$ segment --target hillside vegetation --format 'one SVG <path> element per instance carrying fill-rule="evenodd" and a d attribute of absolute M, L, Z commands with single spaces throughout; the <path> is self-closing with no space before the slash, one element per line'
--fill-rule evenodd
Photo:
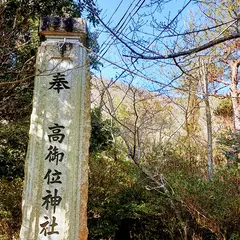
<path fill-rule="evenodd" d="M 187 98 L 174 99 L 159 97 L 143 89 L 139 89 L 121 84 L 115 84 L 105 91 L 101 84 L 110 84 L 108 80 L 92 79 L 92 131 L 89 162 L 90 168 L 89 202 L 88 209 L 89 239 L 238 239 L 239 206 L 239 171 L 235 168 L 228 169 L 226 159 L 227 150 L 232 137 L 225 131 L 230 122 L 229 117 L 218 113 L 224 111 L 224 103 L 220 100 L 215 104 L 213 130 L 214 128 L 214 149 L 213 153 L 214 169 L 214 177 L 209 181 L 207 171 L 207 143 L 204 123 L 205 119 L 201 109 L 201 98 L 194 108 L 195 115 L 189 114 L 188 125 L 186 125 L 186 112 Z M 1 196 L 0 229 L 2 238 L 10 239 L 13 235 L 17 236 L 21 222 L 21 194 L 23 175 L 24 160 L 27 148 L 32 88 L 30 87 L 23 93 L 22 86 L 14 89 L 11 97 L 18 99 L 17 110 L 11 101 L 3 103 L 1 110 L 8 109 L 8 114 L 1 116 L 1 179 L 0 192 Z"/>

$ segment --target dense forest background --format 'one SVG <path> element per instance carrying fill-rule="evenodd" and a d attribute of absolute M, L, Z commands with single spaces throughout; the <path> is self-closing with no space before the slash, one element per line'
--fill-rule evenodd
<path fill-rule="evenodd" d="M 204 25 L 200 25 L 193 19 L 187 24 L 189 29 L 180 34 L 175 26 L 177 18 L 170 19 L 165 23 L 158 23 L 156 19 L 152 18 L 154 28 L 159 31 L 166 31 L 166 37 L 174 37 L 163 56 L 155 49 L 145 47 L 150 45 L 143 39 L 131 39 L 121 36 L 117 30 L 109 29 L 100 17 L 100 11 L 93 0 L 86 0 L 77 2 L 68 0 L 58 1 L 30 1 L 10 0 L 0 2 L 0 183 L 0 239 L 18 239 L 21 222 L 21 197 L 24 178 L 24 162 L 27 149 L 33 93 L 34 67 L 36 52 L 40 42 L 38 34 L 39 16 L 86 17 L 93 29 L 101 25 L 115 37 L 117 42 L 123 45 L 124 53 L 123 66 L 128 60 L 136 65 L 135 59 L 145 62 L 152 61 L 163 71 L 162 59 L 166 60 L 165 64 L 172 66 L 165 77 L 165 81 L 154 82 L 154 87 L 159 86 L 159 91 L 151 93 L 145 88 L 130 84 L 134 75 L 141 76 L 151 83 L 152 78 L 146 77 L 145 72 L 148 66 L 142 64 L 142 72 L 128 71 L 129 82 L 116 81 L 119 76 L 110 81 L 100 77 L 92 77 L 92 132 L 90 141 L 89 174 L 89 192 L 88 215 L 89 239 L 117 240 L 140 239 L 144 240 L 163 239 L 224 239 L 235 240 L 240 239 L 240 173 L 239 169 L 240 133 L 240 117 L 238 79 L 239 55 L 239 1 L 195 1 L 204 17 Z M 96 40 L 97 33 L 90 34 L 89 44 L 92 73 L 101 69 L 102 64 L 98 54 L 100 50 Z M 139 5 L 139 9 L 144 6 L 153 9 L 159 1 L 146 1 L 146 5 Z M 137 21 L 134 30 L 136 35 L 140 30 L 141 21 Z M 143 54 L 139 54 L 139 49 L 145 49 Z M 227 85 L 227 90 L 221 91 Z M 161 1 L 162 6 L 166 1 Z"/>

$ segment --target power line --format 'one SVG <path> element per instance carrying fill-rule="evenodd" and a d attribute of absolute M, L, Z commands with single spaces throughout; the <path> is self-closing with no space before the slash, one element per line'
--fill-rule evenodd
<path fill-rule="evenodd" d="M 139 0 L 135 6 L 133 7 L 132 11 L 136 10 L 135 11 L 132 16 L 131 14 L 130 16 L 130 12 L 127 16 L 128 11 L 132 6 L 134 2 L 134 1 L 132 2 L 123 16 L 114 29 L 116 29 L 118 30 L 116 31 L 114 31 L 115 34 L 120 35 L 123 33 L 126 27 L 133 18 L 135 15 L 139 10 L 143 4 L 144 4 L 145 0 Z M 103 57 L 106 53 L 114 43 L 117 40 L 112 37 L 112 39 L 107 42 L 106 46 L 101 52 L 104 50 L 105 50 L 103 54 L 102 53 Z M 122 21 L 124 22 L 120 25 L 120 26 L 119 25 Z M 118 29 L 117 28 L 118 26 L 120 27 Z"/>

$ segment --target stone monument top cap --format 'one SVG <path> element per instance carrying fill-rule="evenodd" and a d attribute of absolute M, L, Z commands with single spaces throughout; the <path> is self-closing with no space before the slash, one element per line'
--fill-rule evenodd
<path fill-rule="evenodd" d="M 68 37 L 73 38 L 78 38 L 84 43 L 86 42 L 87 30 L 87 26 L 84 18 L 71 18 L 51 17 L 42 17 L 40 20 L 40 25 L 39 32 L 41 37 L 45 38 L 56 37 L 60 37 L 66 38 Z"/>

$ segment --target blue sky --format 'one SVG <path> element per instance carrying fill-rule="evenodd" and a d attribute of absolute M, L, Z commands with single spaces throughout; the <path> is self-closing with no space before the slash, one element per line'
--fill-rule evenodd
<path fill-rule="evenodd" d="M 104 31 L 106 32 L 101 32 L 100 28 L 100 33 L 98 41 L 103 50 L 105 46 L 108 51 L 104 54 L 104 58 L 115 64 L 106 63 L 103 59 L 104 68 L 102 68 L 102 76 L 109 79 L 116 79 L 123 70 L 118 68 L 114 64 L 122 66 L 124 68 L 128 66 L 124 66 L 121 56 L 123 52 L 123 49 L 117 48 L 113 45 L 113 40 L 111 40 L 111 34 L 107 33 L 106 28 Z M 131 0 L 133 1 L 125 0 L 111 0 L 113 1 L 105 0 L 97 0 L 97 4 L 101 12 L 101 16 L 104 22 L 107 23 L 109 27 L 113 29 L 120 20 L 130 5 L 137 1 Z M 157 21 L 161 22 L 165 22 L 167 18 L 173 18 L 178 12 L 188 1 L 182 0 L 173 0 L 164 5 L 164 9 L 162 10 L 161 14 L 156 15 L 157 17 Z M 194 5 L 191 4 L 184 10 L 183 15 L 187 17 L 190 9 L 194 9 Z M 139 68 L 146 68 L 146 66 L 142 64 L 138 64 Z M 112 43 L 110 48 L 106 47 L 105 43 Z M 130 24 L 124 28 L 127 31 L 129 31 Z M 151 19 L 149 19 L 148 24 L 151 24 Z M 150 28 L 145 28 L 146 33 Z M 184 20 L 180 23 L 184 26 Z M 117 10 L 117 8 L 120 2 L 121 4 Z M 136 76 L 138 83 L 140 80 Z M 144 82 L 142 79 L 141 81 L 143 84 Z M 149 3 L 149 0 L 145 1 Z M 111 18 L 112 14 L 114 16 Z M 145 74 L 147 77 L 147 72 Z"/>

